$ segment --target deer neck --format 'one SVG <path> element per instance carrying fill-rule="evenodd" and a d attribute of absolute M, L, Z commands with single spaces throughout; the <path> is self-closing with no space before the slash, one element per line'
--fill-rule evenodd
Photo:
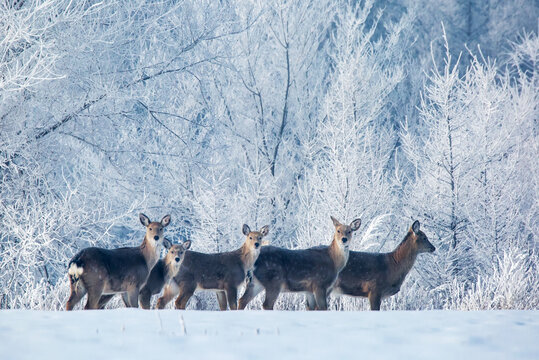
<path fill-rule="evenodd" d="M 411 269 L 414 263 L 417 256 L 417 250 L 413 246 L 412 239 L 410 238 L 414 235 L 408 233 L 402 242 L 398 245 L 396 249 L 389 254 L 393 271 L 392 272 L 396 278 L 404 278 Z"/>
<path fill-rule="evenodd" d="M 165 278 L 165 282 L 174 277 L 177 275 L 179 267 L 172 263 L 166 262 L 165 263 L 165 269 L 164 274 Z"/>
<path fill-rule="evenodd" d="M 151 270 L 155 264 L 156 264 L 159 259 L 159 252 L 160 248 L 161 247 L 152 245 L 152 243 L 145 237 L 141 245 L 140 246 L 140 250 L 146 262 L 146 264 L 149 270 Z"/>
<path fill-rule="evenodd" d="M 334 264 L 336 271 L 339 272 L 344 268 L 348 260 L 349 255 L 349 251 L 348 247 L 345 248 L 340 246 L 334 238 L 328 249 L 331 258 Z"/>
<path fill-rule="evenodd" d="M 249 247 L 244 243 L 240 249 L 240 257 L 243 264 L 244 270 L 246 272 L 249 270 L 253 269 L 255 263 L 258 257 L 258 255 L 260 250 L 256 250 Z"/>

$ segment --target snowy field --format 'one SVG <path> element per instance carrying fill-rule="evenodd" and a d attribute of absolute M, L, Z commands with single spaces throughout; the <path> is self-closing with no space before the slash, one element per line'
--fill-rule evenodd
<path fill-rule="evenodd" d="M 539 311 L 492 311 L 470 312 L 438 311 L 410 312 L 272 312 L 254 311 L 232 312 L 181 311 L 170 310 L 158 311 L 145 311 L 137 309 L 118 309 L 101 311 L 50 312 L 12 310 L 0 311 L 0 360 L 30 359 L 171 359 L 345 359 L 452 359 L 539 359 Z"/>

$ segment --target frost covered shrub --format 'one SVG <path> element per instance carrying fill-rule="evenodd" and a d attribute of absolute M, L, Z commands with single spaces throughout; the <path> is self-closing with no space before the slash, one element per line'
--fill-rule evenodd
<path fill-rule="evenodd" d="M 454 295 L 456 301 L 450 303 L 449 308 L 470 310 L 511 309 L 532 309 L 537 307 L 539 291 L 536 285 L 537 277 L 533 274 L 537 272 L 537 255 L 531 256 L 516 249 L 511 249 L 497 258 L 490 272 L 483 276 L 479 275 L 477 281 L 466 289 L 455 284 Z"/>

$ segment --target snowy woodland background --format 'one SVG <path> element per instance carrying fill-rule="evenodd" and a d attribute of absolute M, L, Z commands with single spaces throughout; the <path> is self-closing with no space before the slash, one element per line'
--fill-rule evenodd
<path fill-rule="evenodd" d="M 352 243 L 352 250 L 391 251 L 402 239 L 415 218 L 438 251 L 420 256 L 399 294 L 383 302 L 382 309 L 539 309 L 538 108 L 539 70 L 538 5 L 535 0 L 461 0 L 295 1 L 255 0 L 131 1 L 1 0 L 0 9 L 0 308 L 62 309 L 68 296 L 67 262 L 85 246 L 117 247 L 139 245 L 144 233 L 137 214 L 144 211 L 153 221 L 170 212 L 173 220 L 166 233 L 174 242 L 190 238 L 195 250 L 209 252 L 232 250 L 242 243 L 241 225 L 246 222 L 254 229 L 269 223 L 271 244 L 296 249 L 330 242 L 333 230 L 330 214 L 347 223 L 359 216 L 364 221 Z M 368 309 L 366 299 L 332 298 L 331 309 Z M 281 295 L 277 309 L 304 309 L 302 296 Z M 190 308 L 218 308 L 213 295 L 201 293 L 191 300 Z M 109 306 L 123 306 L 118 299 Z"/>

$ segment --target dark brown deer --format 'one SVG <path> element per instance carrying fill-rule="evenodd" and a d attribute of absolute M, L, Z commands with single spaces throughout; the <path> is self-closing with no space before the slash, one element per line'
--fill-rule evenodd
<path fill-rule="evenodd" d="M 246 238 L 244 244 L 236 251 L 208 254 L 192 251 L 187 251 L 178 273 L 165 288 L 163 296 L 157 301 L 157 308 L 162 309 L 179 293 L 175 303 L 176 309 L 185 309 L 188 301 L 197 289 L 202 290 L 212 290 L 216 292 L 221 311 L 227 309 L 227 302 L 231 310 L 237 310 L 237 289 L 244 282 L 246 274 L 253 269 L 253 265 L 258 257 L 263 238 L 269 233 L 269 226 L 264 226 L 258 232 L 251 231 L 248 225 L 244 224 L 242 230 Z"/>
<path fill-rule="evenodd" d="M 83 249 L 70 260 L 68 267 L 68 272 L 70 283 L 71 293 L 66 305 L 66 310 L 72 310 L 87 292 L 88 298 L 84 309 L 96 309 L 103 308 L 110 299 L 116 294 L 121 294 L 127 307 L 138 307 L 139 290 L 144 284 L 151 270 L 158 260 L 164 241 L 164 228 L 170 224 L 170 215 L 166 215 L 160 222 L 151 222 L 147 216 L 141 213 L 139 217 L 141 222 L 146 228 L 146 233 L 142 245 L 135 247 L 127 247 L 115 249 L 108 249 L 93 247 Z"/>
<path fill-rule="evenodd" d="M 151 296 L 160 293 L 163 287 L 175 276 L 176 276 L 183 260 L 186 252 L 191 246 L 191 241 L 186 241 L 181 244 L 175 244 L 170 247 L 165 258 L 158 261 L 151 271 L 145 284 L 140 291 L 139 300 L 141 308 L 146 309 L 150 309 Z"/>
<path fill-rule="evenodd" d="M 420 229 L 420 221 L 415 221 L 402 242 L 397 247 L 394 251 L 387 253 L 372 253 L 351 251 L 347 265 L 341 272 L 333 289 L 333 294 L 341 294 L 353 296 L 368 297 L 370 304 L 371 310 L 380 310 L 381 300 L 399 292 L 401 286 L 407 275 L 413 266 L 418 254 L 426 252 L 432 253 L 436 248 L 430 243 L 427 237 Z"/>
<path fill-rule="evenodd" d="M 267 310 L 272 310 L 280 292 L 303 292 L 307 294 L 307 305 L 309 310 L 327 310 L 327 292 L 334 284 L 340 271 L 344 268 L 348 260 L 349 246 L 352 240 L 353 233 L 360 228 L 361 219 L 356 219 L 349 225 L 344 225 L 331 216 L 335 229 L 332 242 L 329 246 L 320 246 L 307 249 L 292 250 L 269 246 L 263 247 L 256 262 L 252 280 L 247 283 L 246 290 L 239 303 L 239 308 L 244 309 L 253 298 L 265 288 L 266 293 L 263 308 Z"/>

